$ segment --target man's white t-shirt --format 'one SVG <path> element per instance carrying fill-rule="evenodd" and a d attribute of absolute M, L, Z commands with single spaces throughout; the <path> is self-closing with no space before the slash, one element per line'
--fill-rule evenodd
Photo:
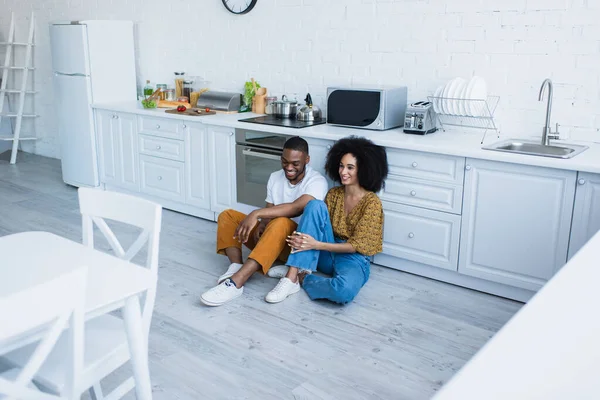
<path fill-rule="evenodd" d="M 281 169 L 271 174 L 268 181 L 266 202 L 274 205 L 278 205 L 293 202 L 303 195 L 308 194 L 318 200 L 323 200 L 328 190 L 328 183 L 324 176 L 307 165 L 305 169 L 305 174 L 303 180 L 293 186 L 286 177 L 285 172 Z M 300 216 L 291 219 L 298 223 L 300 220 Z"/>

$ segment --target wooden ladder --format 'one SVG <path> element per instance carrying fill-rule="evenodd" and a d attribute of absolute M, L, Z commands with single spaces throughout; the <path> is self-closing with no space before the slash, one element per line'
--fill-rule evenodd
<path fill-rule="evenodd" d="M 15 42 L 15 15 L 13 11 L 11 14 L 11 19 L 7 42 L 0 42 L 0 46 L 6 46 L 4 65 L 0 65 L 2 72 L 2 76 L 0 86 L 0 125 L 3 117 L 10 118 L 10 122 L 12 131 L 12 135 L 8 136 L 0 136 L 0 140 L 8 141 L 12 141 L 12 147 L 10 163 L 15 165 L 20 140 L 36 140 L 36 137 L 21 137 L 21 131 L 23 118 L 34 118 L 38 116 L 33 113 L 24 114 L 25 96 L 36 92 L 32 90 L 27 90 L 27 84 L 29 76 L 29 71 L 34 70 L 32 63 L 32 55 L 34 43 L 35 17 L 34 13 L 31 14 L 28 38 L 27 42 Z M 26 47 L 25 62 L 23 66 L 14 66 L 14 62 L 12 62 L 14 50 L 18 46 Z M 21 82 L 18 88 L 8 88 L 9 73 L 21 71 Z M 16 113 L 12 108 L 10 95 L 18 95 L 17 106 Z M 4 100 L 7 99 L 8 111 L 4 113 Z"/>

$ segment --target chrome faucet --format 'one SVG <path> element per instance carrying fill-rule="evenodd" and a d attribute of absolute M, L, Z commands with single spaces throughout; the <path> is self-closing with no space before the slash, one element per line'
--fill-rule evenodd
<path fill-rule="evenodd" d="M 538 101 L 543 101 L 543 96 L 546 86 L 548 87 L 547 105 L 546 112 L 546 118 L 545 125 L 543 129 L 542 138 L 542 145 L 549 145 L 551 139 L 559 139 L 558 124 L 557 122 L 556 127 L 556 132 L 552 132 L 550 125 L 551 112 L 553 92 L 553 85 L 551 80 L 547 78 L 544 80 L 540 89 Z"/>

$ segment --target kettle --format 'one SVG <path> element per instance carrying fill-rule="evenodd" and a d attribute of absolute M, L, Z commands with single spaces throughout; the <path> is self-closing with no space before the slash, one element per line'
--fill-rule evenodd
<path fill-rule="evenodd" d="M 321 119 L 321 111 L 318 107 L 313 105 L 312 98 L 310 94 L 308 93 L 305 99 L 305 105 L 298 110 L 296 115 L 296 119 L 300 121 L 312 121 Z"/>

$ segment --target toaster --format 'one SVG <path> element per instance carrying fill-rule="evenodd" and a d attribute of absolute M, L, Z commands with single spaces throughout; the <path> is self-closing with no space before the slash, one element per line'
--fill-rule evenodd
<path fill-rule="evenodd" d="M 437 131 L 436 124 L 436 114 L 433 108 L 433 104 L 428 101 L 421 101 L 410 104 L 406 109 L 403 132 L 413 134 L 419 134 L 423 135 Z"/>

